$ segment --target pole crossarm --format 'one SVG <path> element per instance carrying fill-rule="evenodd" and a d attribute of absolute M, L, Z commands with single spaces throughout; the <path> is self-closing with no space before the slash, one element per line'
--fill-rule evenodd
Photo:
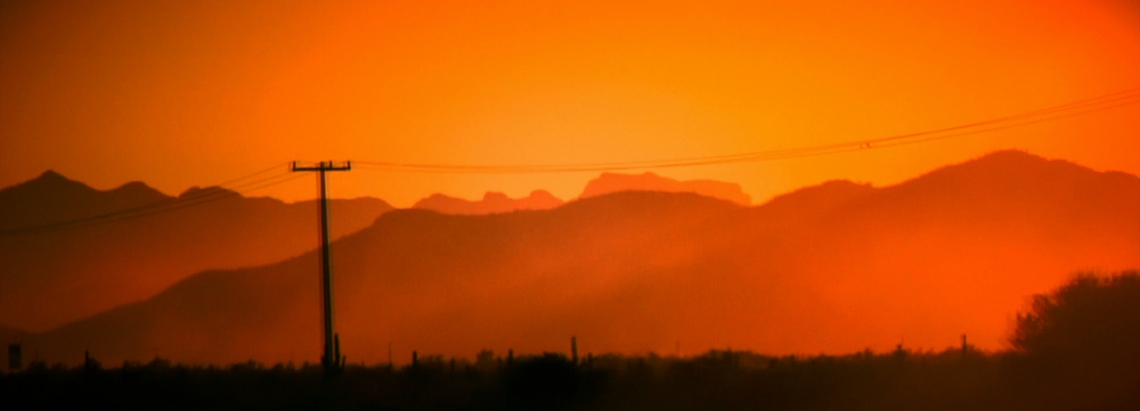
<path fill-rule="evenodd" d="M 311 165 L 302 165 L 297 160 L 291 163 L 291 171 L 295 172 L 312 171 L 350 171 L 352 166 L 350 161 L 337 162 L 331 161 L 324 161 L 316 163 L 312 163 Z"/>

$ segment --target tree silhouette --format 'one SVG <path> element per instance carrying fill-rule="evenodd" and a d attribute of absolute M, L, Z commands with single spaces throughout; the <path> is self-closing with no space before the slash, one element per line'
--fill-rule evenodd
<path fill-rule="evenodd" d="M 1100 355 L 1134 355 L 1140 345 L 1140 273 L 1130 271 L 1107 277 L 1100 277 L 1090 274 L 1080 274 L 1052 294 L 1034 296 L 1030 312 L 1017 315 L 1017 327 L 1011 339 L 1014 348 L 1024 353 L 1040 355 L 1073 355 L 1077 356 Z"/>
<path fill-rule="evenodd" d="M 1098 276 L 1086 273 L 1079 275 L 1051 294 L 1034 296 L 1029 312 L 1018 315 L 1015 329 L 1010 341 L 1021 358 L 1020 376 L 1026 388 L 1048 408 L 1058 407 L 1068 409 L 1114 409 L 1118 406 L 1140 403 L 1140 393 L 1135 389 L 1140 381 L 1140 272 L 1128 271 L 1109 276 Z"/>

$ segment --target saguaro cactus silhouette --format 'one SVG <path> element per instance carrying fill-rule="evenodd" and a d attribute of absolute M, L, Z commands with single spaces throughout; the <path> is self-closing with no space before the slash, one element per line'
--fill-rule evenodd
<path fill-rule="evenodd" d="M 573 364 L 577 365 L 579 361 L 578 360 L 578 352 L 576 340 L 576 336 L 571 336 L 571 356 Z"/>

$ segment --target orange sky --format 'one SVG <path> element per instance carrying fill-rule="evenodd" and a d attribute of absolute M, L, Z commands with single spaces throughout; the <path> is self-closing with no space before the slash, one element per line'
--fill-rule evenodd
<path fill-rule="evenodd" d="M 528 164 L 618 162 L 740 153 L 850 141 L 939 128 L 1032 110 L 1140 86 L 1140 3 L 1128 0 L 1074 1 L 862 1 L 857 7 L 830 1 L 655 2 L 573 1 L 445 2 L 378 1 L 358 2 L 112 1 L 43 2 L 18 0 L 0 3 L 0 186 L 8 186 L 52 169 L 102 189 L 139 179 L 173 195 L 195 185 L 217 183 L 288 160 L 344 159 L 399 162 Z M 1016 148 L 1093 167 L 1140 174 L 1140 107 L 1132 105 L 1074 118 L 918 145 L 781 161 L 659 170 L 660 174 L 680 179 L 707 178 L 738 182 L 758 202 L 794 188 L 840 177 L 888 185 L 944 164 L 963 161 L 997 149 Z M 540 187 L 572 199 L 596 173 L 502 176 L 390 173 L 360 170 L 336 175 L 331 187 L 336 197 L 376 196 L 403 207 L 436 191 L 474 199 L 489 189 L 520 196 Z M 314 196 L 312 179 L 303 179 L 258 192 L 292 200 Z"/>

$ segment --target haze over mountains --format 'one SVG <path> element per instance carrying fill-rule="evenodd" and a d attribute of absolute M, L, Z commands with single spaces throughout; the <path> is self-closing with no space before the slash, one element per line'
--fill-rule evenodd
<path fill-rule="evenodd" d="M 0 237 L 0 282 L 9 286 L 0 288 L 0 325 L 39 332 L 125 304 L 145 299 L 191 274 L 204 270 L 263 265 L 301 254 L 317 247 L 315 201 L 288 204 L 269 198 L 245 198 L 219 187 L 193 188 L 173 198 L 139 182 L 130 182 L 112 190 L 100 191 L 49 170 L 34 180 L 0 190 L 0 232 L 64 223 L 44 230 Z M 555 208 L 565 203 L 544 190 L 535 190 L 527 198 L 511 199 L 502 193 L 488 192 L 481 201 L 470 201 L 437 194 L 422 200 L 413 206 L 449 214 L 486 214 Z M 587 184 L 585 195 L 597 192 L 598 181 L 607 190 L 697 191 L 716 194 L 716 187 L 737 185 L 712 182 L 683 182 L 646 173 L 633 179 L 607 174 Z M 374 218 L 393 208 L 378 198 L 331 201 L 333 239 L 369 226 Z M 111 220 L 129 217 L 123 222 L 70 225 L 66 223 L 109 214 Z M 169 209 L 177 211 L 132 218 L 135 212 L 119 213 L 124 209 L 146 214 Z"/>
<path fill-rule="evenodd" d="M 103 224 L 66 224 L 50 229 L 0 236 L 0 325 L 32 331 L 42 331 L 125 304 L 147 298 L 201 270 L 264 265 L 301 254 L 317 246 L 317 215 L 314 201 L 287 204 L 271 198 L 246 198 L 222 188 L 192 188 L 178 197 L 168 196 L 136 181 L 111 190 L 99 191 L 49 170 L 34 180 L 0 190 L 0 231 L 70 222 L 130 209 L 143 213 L 169 209 L 173 211 Z M 366 198 L 331 201 L 332 237 L 337 238 L 370 225 L 376 217 L 393 208 L 380 199 Z M 131 217 L 136 213 L 121 213 L 108 219 Z"/>
<path fill-rule="evenodd" d="M 936 350 L 956 343 L 963 332 L 981 348 L 1000 348 L 1013 316 L 1030 295 L 1052 289 L 1079 269 L 1115 270 L 1140 266 L 1140 177 L 1114 172 L 1097 172 L 1063 161 L 1047 160 L 1021 152 L 998 152 L 966 163 L 945 167 L 898 185 L 876 188 L 840 180 L 805 188 L 752 208 L 691 193 L 623 192 L 588 197 L 548 210 L 467 216 L 412 209 L 383 213 L 371 226 L 336 241 L 333 245 L 337 326 L 348 361 L 384 362 L 391 342 L 401 363 L 411 351 L 469 357 L 482 348 L 528 352 L 564 350 L 569 336 L 577 335 L 581 351 L 688 353 L 728 347 L 772 353 L 850 352 L 868 347 L 884 351 L 899 343 Z M 316 361 L 320 346 L 317 254 L 311 253 L 260 267 L 200 272 L 149 299 L 21 339 L 29 351 L 51 361 L 80 362 L 84 350 L 109 363 L 160 356 L 182 362 Z"/>

